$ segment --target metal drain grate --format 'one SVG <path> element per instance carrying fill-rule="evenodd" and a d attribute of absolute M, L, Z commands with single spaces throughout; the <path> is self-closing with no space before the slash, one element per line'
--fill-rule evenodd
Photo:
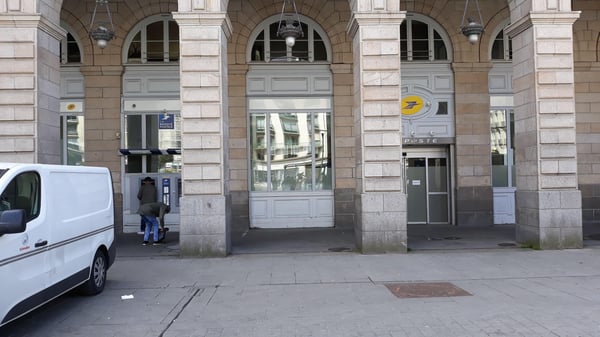
<path fill-rule="evenodd" d="M 515 247 L 516 245 L 516 243 L 508 242 L 502 242 L 504 243 L 499 243 L 498 246 L 505 247 Z"/>
<path fill-rule="evenodd" d="M 425 283 L 419 282 L 421 283 L 404 283 L 384 284 L 397 298 L 418 298 L 441 297 L 466 296 L 472 296 L 470 293 L 448 282 L 441 282 Z"/>

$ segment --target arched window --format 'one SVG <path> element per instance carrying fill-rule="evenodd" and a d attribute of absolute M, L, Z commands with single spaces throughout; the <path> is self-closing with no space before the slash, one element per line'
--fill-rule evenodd
<path fill-rule="evenodd" d="M 509 22 L 507 21 L 494 31 L 492 36 L 495 36 L 490 51 L 490 59 L 494 61 L 508 61 L 512 60 L 512 40 L 504 33 L 504 29 L 508 26 Z"/>
<path fill-rule="evenodd" d="M 60 56 L 62 65 L 75 64 L 81 64 L 82 62 L 81 50 L 80 46 L 81 44 L 78 38 L 75 37 L 75 35 L 71 34 L 72 28 L 65 23 L 61 21 L 61 25 L 67 32 L 67 37 L 61 40 L 60 45 Z"/>
<path fill-rule="evenodd" d="M 253 31 L 250 37 L 251 44 L 247 54 L 247 62 L 331 62 L 331 51 L 330 44 L 325 33 L 315 22 L 304 16 L 300 16 L 301 25 L 303 30 L 304 36 L 296 39 L 296 44 L 292 47 L 288 47 L 282 37 L 278 37 L 277 34 L 280 16 L 276 15 L 267 19 Z"/>
<path fill-rule="evenodd" d="M 167 14 L 163 14 L 147 18 L 135 26 L 125 39 L 123 55 L 123 63 L 128 64 L 162 63 L 175 62 L 179 61 L 179 31 L 177 23 L 173 20 L 171 15 Z"/>
<path fill-rule="evenodd" d="M 401 59 L 404 61 L 449 61 L 451 53 L 449 39 L 441 26 L 427 17 L 417 14 L 408 14 L 405 20 L 401 25 Z"/>

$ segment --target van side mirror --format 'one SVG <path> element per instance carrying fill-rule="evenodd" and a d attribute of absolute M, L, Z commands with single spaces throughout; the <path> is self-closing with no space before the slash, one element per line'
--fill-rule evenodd
<path fill-rule="evenodd" d="M 0 235 L 14 233 L 23 233 L 26 229 L 26 225 L 27 221 L 26 217 L 25 210 L 21 209 L 15 209 L 11 210 L 7 210 L 0 212 Z"/>

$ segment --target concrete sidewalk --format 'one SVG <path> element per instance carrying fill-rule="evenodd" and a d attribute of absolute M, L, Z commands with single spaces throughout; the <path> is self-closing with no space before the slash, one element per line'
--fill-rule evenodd
<path fill-rule="evenodd" d="M 122 254 L 109 272 L 107 287 L 103 293 L 94 297 L 65 296 L 0 331 L 0 336 L 130 336 L 193 337 L 241 336 L 246 337 L 341 336 L 600 336 L 600 248 L 556 251 L 539 251 L 520 249 L 461 250 L 451 251 L 436 250 L 405 254 L 363 255 L 352 252 L 273 254 L 244 254 L 212 259 L 188 259 L 169 254 L 170 247 L 141 246 L 137 243 L 131 250 L 144 249 L 146 254 Z M 133 295 L 133 299 L 123 300 L 122 295 Z"/>

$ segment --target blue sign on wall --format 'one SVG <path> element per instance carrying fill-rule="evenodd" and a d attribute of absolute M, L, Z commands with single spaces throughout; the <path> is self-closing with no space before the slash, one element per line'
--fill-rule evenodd
<path fill-rule="evenodd" d="M 165 114 L 160 114 L 158 115 L 159 121 L 158 125 L 159 129 L 174 129 L 174 114 L 170 114 L 164 113 Z"/>

